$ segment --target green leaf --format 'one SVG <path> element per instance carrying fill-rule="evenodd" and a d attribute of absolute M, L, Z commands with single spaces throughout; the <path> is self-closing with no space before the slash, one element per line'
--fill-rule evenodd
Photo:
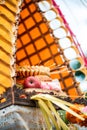
<path fill-rule="evenodd" d="M 62 110 L 58 110 L 57 112 L 58 112 L 62 120 L 67 124 L 69 123 L 69 122 L 66 117 L 66 111 Z"/>

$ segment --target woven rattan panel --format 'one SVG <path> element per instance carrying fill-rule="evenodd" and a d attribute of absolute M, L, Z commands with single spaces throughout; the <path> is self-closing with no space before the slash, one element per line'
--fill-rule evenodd
<path fill-rule="evenodd" d="M 23 4 L 22 5 L 22 10 L 20 16 L 20 21 L 18 31 L 17 47 L 16 60 L 17 65 L 26 65 L 26 64 L 31 66 L 34 65 L 44 65 L 50 67 L 51 69 L 56 68 L 58 72 L 55 75 L 55 71 L 51 72 L 52 79 L 53 78 L 58 78 L 60 82 L 62 89 L 68 93 L 66 94 L 73 95 L 80 95 L 81 93 L 79 89 L 78 84 L 75 79 L 74 76 L 73 72 L 69 65 L 69 63 L 67 59 L 64 54 L 64 51 L 58 43 L 59 38 L 57 38 L 53 35 L 53 31 L 50 27 L 49 25 L 49 21 L 44 17 L 44 12 L 41 11 L 37 3 L 41 1 L 34 0 L 24 0 Z M 64 29 L 66 33 L 66 37 L 70 39 L 73 44 L 73 40 L 71 35 L 68 36 L 68 30 L 64 25 L 62 18 L 60 17 L 61 22 Z M 51 1 L 47 1 L 51 4 L 53 10 L 59 15 L 57 10 L 53 7 Z M 79 54 L 78 50 L 74 47 L 77 53 L 77 55 Z M 63 69 L 64 69 L 65 68 L 65 71 L 59 71 Z M 53 67 L 52 65 L 55 63 L 55 64 Z M 62 68 L 63 66 L 64 68 Z"/>

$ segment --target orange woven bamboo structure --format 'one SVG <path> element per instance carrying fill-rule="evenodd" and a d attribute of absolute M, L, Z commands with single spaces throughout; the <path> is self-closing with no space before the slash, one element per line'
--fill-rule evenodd
<path fill-rule="evenodd" d="M 31 99 L 32 93 L 36 94 L 39 93 L 50 94 L 54 95 L 55 97 L 59 98 L 63 97 L 63 101 L 67 99 L 69 101 L 76 103 L 74 99 L 83 99 L 87 105 L 87 101 L 83 97 L 84 91 L 82 82 L 87 82 L 87 71 L 86 64 L 87 66 L 87 61 L 84 56 L 84 54 L 78 46 L 79 44 L 69 27 L 61 11 L 55 2 L 55 0 L 0 0 L 0 116 L 0 129 L 10 130 L 9 129 L 25 130 L 32 129 L 30 130 L 39 129 L 47 129 L 44 118 L 40 110 L 37 106 L 37 102 L 33 102 Z M 34 68 L 34 66 L 38 66 L 47 67 L 50 69 L 50 79 L 57 79 L 57 80 L 63 91 L 50 90 L 46 89 L 45 90 L 39 89 L 23 89 L 22 85 L 17 84 L 18 77 L 17 76 L 17 66 L 26 66 Z"/>
<path fill-rule="evenodd" d="M 71 61 L 74 59 L 81 61 L 82 66 L 84 66 L 84 62 L 81 56 L 80 55 L 79 51 L 75 45 L 74 44 L 74 39 L 69 29 L 66 25 L 63 18 L 61 16 L 57 9 L 52 5 L 52 1 L 49 0 L 45 1 L 39 1 L 25 0 L 22 5 L 22 10 L 20 14 L 20 21 L 18 31 L 17 47 L 17 51 L 16 55 L 17 59 L 16 61 L 17 65 L 26 65 L 26 64 L 31 66 L 34 65 L 42 65 L 46 66 L 51 67 L 51 69 L 55 68 L 54 71 L 54 73 L 51 73 L 52 78 L 58 78 L 60 82 L 62 89 L 63 90 L 69 95 L 75 96 L 77 95 L 81 95 L 82 93 L 79 87 L 79 82 L 76 81 L 75 74 L 75 70 L 73 70 L 70 66 Z M 71 50 L 69 54 L 67 57 L 67 53 L 69 48 Z M 70 53 L 74 53 L 74 55 L 73 57 Z M 60 72 L 55 72 L 55 70 L 58 71 Z M 70 54 L 71 55 L 71 59 L 70 56 Z M 62 70 L 63 68 L 64 70 L 64 71 Z"/>
<path fill-rule="evenodd" d="M 0 93 L 1 95 L 5 92 L 11 87 L 13 91 L 13 87 L 16 82 L 15 81 L 15 74 L 16 68 L 14 64 L 15 62 L 15 56 L 16 54 L 16 65 L 28 65 L 32 66 L 39 65 L 37 66 L 43 65 L 49 67 L 51 71 L 50 72 L 51 76 L 54 80 L 56 78 L 59 80 L 62 90 L 66 92 L 68 95 L 72 97 L 77 96 L 81 96 L 83 93 L 79 87 L 80 83 L 80 79 L 82 81 L 86 81 L 87 75 L 87 70 L 85 66 L 85 62 L 81 56 L 78 47 L 73 43 L 76 43 L 71 31 L 65 20 L 58 7 L 56 7 L 55 2 L 51 0 L 24 0 L 23 2 L 20 0 L 16 0 L 12 1 L 8 0 L 3 0 L 5 1 L 1 1 L 0 6 L 0 64 Z M 1 103 L 7 100 L 1 96 L 0 101 Z M 73 64 L 78 64 L 79 67 L 73 66 Z M 22 5 L 21 12 L 20 11 L 21 1 Z M 15 54 L 15 45 L 17 50 Z M 16 43 L 15 41 L 17 35 L 17 39 Z M 20 20 L 19 17 L 19 12 L 20 14 Z M 17 34 L 17 30 L 18 32 L 18 36 Z"/>

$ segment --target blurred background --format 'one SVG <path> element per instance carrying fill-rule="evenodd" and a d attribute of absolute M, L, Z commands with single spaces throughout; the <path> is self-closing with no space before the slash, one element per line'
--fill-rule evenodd
<path fill-rule="evenodd" d="M 55 0 L 56 2 L 59 6 L 62 11 L 62 14 L 63 12 L 65 18 L 69 24 L 69 25 L 71 29 L 74 33 L 75 34 L 77 39 L 80 44 L 83 51 L 86 57 L 87 57 L 87 0 Z"/>

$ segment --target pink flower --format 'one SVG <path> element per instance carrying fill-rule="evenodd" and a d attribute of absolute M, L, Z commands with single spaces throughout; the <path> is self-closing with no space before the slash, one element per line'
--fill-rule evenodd
<path fill-rule="evenodd" d="M 82 107 L 82 112 L 85 113 L 87 113 L 87 107 L 86 105 L 83 109 Z"/>
<path fill-rule="evenodd" d="M 44 89 L 49 89 L 50 91 L 50 85 L 49 87 L 48 83 L 44 82 L 41 82 L 41 88 Z"/>
<path fill-rule="evenodd" d="M 41 82 L 41 88 L 44 89 L 54 90 L 61 91 L 60 85 L 58 83 L 54 82 Z"/>

